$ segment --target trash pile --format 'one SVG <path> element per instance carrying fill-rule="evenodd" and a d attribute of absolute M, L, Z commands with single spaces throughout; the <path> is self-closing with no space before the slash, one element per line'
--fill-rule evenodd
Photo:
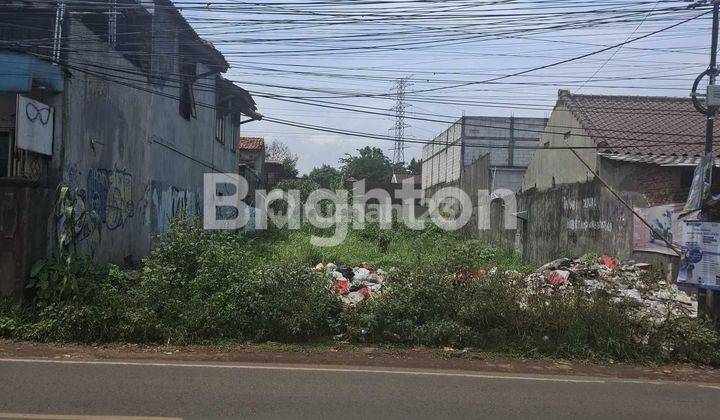
<path fill-rule="evenodd" d="M 573 292 L 579 288 L 590 295 L 597 291 L 607 292 L 616 302 L 626 298 L 633 299 L 640 304 L 639 316 L 646 317 L 657 324 L 663 322 L 669 314 L 697 318 L 697 300 L 679 289 L 675 285 L 643 275 L 650 268 L 649 264 L 629 262 L 623 263 L 610 256 L 603 256 L 596 259 L 578 259 L 562 258 L 546 264 L 525 278 L 526 297 L 533 294 L 547 294 Z M 526 300 L 520 304 L 527 305 Z"/>
<path fill-rule="evenodd" d="M 362 264 L 358 267 L 351 268 L 347 267 L 339 267 L 333 263 L 323 264 L 321 263 L 314 267 L 313 271 L 324 272 L 327 274 L 331 290 L 338 294 L 345 305 L 353 306 L 364 300 L 379 297 L 382 287 L 388 282 L 388 274 L 384 271 L 380 269 L 376 270 L 366 263 Z"/>

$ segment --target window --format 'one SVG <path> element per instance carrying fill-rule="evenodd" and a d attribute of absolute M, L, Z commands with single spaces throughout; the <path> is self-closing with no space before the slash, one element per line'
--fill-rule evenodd
<path fill-rule="evenodd" d="M 12 148 L 10 142 L 10 133 L 7 131 L 0 131 L 0 177 L 5 177 L 10 176 L 11 152 Z"/>
<path fill-rule="evenodd" d="M 231 151 L 234 152 L 236 151 L 239 140 L 239 126 L 240 125 L 235 122 L 233 122 L 231 127 L 230 148 Z"/>
<path fill-rule="evenodd" d="M 225 117 L 221 112 L 217 111 L 216 112 L 216 140 L 222 143 L 224 143 L 225 139 Z"/>
<path fill-rule="evenodd" d="M 180 66 L 180 73 L 181 81 L 180 90 L 179 113 L 184 119 L 196 118 L 196 110 L 193 86 L 196 76 L 196 63 L 181 59 Z"/>

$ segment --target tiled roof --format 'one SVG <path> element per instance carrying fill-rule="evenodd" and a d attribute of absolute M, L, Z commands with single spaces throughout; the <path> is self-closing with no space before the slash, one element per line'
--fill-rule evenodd
<path fill-rule="evenodd" d="M 240 137 L 239 144 L 239 150 L 262 150 L 264 147 L 264 139 L 257 137 Z"/>
<path fill-rule="evenodd" d="M 699 156 L 664 155 L 658 155 L 624 154 L 600 153 L 601 156 L 612 160 L 628 162 L 646 163 L 650 163 L 662 166 L 680 166 L 695 167 L 700 163 L 702 158 Z M 720 159 L 716 158 L 714 164 L 716 166 L 720 167 Z"/>
<path fill-rule="evenodd" d="M 672 97 L 588 95 L 573 94 L 568 91 L 560 90 L 558 104 L 566 105 L 597 145 L 601 146 L 600 151 L 617 156 L 690 157 L 704 156 L 705 129 L 706 117 L 694 108 L 691 98 Z M 720 126 L 715 125 L 715 138 L 720 134 Z M 716 139 L 714 151 L 716 155 L 720 152 Z M 556 131 L 560 131 L 564 128 L 551 128 Z"/>

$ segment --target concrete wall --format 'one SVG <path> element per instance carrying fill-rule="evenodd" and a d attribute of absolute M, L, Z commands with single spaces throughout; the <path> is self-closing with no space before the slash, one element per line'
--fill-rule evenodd
<path fill-rule="evenodd" d="M 469 116 L 463 117 L 464 125 L 464 132 L 463 137 L 465 146 L 463 160 L 465 165 L 470 164 L 480 156 L 490 153 L 490 165 L 494 167 L 527 167 L 533 155 L 534 149 L 520 149 L 516 147 L 536 147 L 545 127 L 546 120 L 541 118 L 503 117 L 477 117 Z M 488 145 L 497 146 L 496 148 L 484 147 L 477 147 L 472 145 Z"/>
<path fill-rule="evenodd" d="M 626 259 L 631 257 L 633 250 L 633 216 L 629 209 L 625 207 L 605 188 L 596 180 L 585 183 L 562 185 L 550 190 L 524 192 L 519 201 L 519 206 L 526 221 L 520 224 L 523 238 L 523 255 L 527 260 L 538 263 L 563 256 L 580 256 L 588 252 L 612 255 Z M 632 203 L 633 199 L 632 194 L 624 193 L 624 199 Z"/>
<path fill-rule="evenodd" d="M 523 191 L 532 189 L 545 190 L 557 185 L 570 184 L 592 180 L 593 175 L 578 159 L 570 150 L 566 149 L 543 150 L 544 147 L 556 147 L 560 148 L 570 146 L 575 147 L 594 146 L 594 144 L 573 114 L 563 104 L 558 104 L 553 111 L 546 128 L 540 140 L 540 148 L 535 153 L 525 173 L 522 187 Z M 595 151 L 591 149 L 577 149 L 578 154 L 589 164 L 592 169 L 596 171 L 598 157 Z M 566 137 L 564 133 L 571 133 Z"/>
<path fill-rule="evenodd" d="M 132 86 L 117 83 L 117 72 L 110 76 L 95 75 L 72 69 L 66 84 L 66 107 L 62 167 L 63 179 L 78 188 L 78 197 L 83 207 L 97 211 L 102 223 L 100 236 L 93 225 L 82 226 L 76 234 L 88 250 L 93 249 L 98 260 L 120 263 L 134 260 L 146 254 L 156 234 L 167 229 L 170 218 L 186 209 L 190 212 L 201 211 L 203 174 L 207 172 L 237 172 L 237 155 L 231 149 L 231 140 L 221 144 L 215 138 L 215 111 L 199 104 L 215 104 L 214 74 L 198 80 L 194 89 L 198 117 L 186 120 L 179 113 L 180 86 L 173 80 L 179 72 L 177 60 L 178 41 L 175 29 L 163 15 L 167 11 L 157 10 L 153 27 L 154 45 L 168 50 L 154 51 L 153 74 L 161 66 L 170 80 L 135 75 L 139 70 L 76 19 L 69 19 L 69 62 L 101 63 L 105 67 L 127 69 L 130 73 L 120 74 L 133 80 L 121 81 Z M 206 73 L 209 68 L 199 63 L 196 74 Z"/>
<path fill-rule="evenodd" d="M 0 296 L 11 296 L 19 300 L 24 290 L 25 281 L 28 277 L 32 266 L 36 261 L 44 257 L 48 239 L 48 220 L 52 199 L 52 191 L 33 182 L 18 180 L 0 179 Z"/>
<path fill-rule="evenodd" d="M 495 174 L 494 180 L 498 188 L 507 188 L 517 192 L 520 188 L 523 172 L 531 160 L 547 121 L 542 118 L 492 117 L 476 117 L 468 116 L 461 119 L 435 138 L 431 144 L 423 148 L 422 161 L 423 190 L 433 186 L 458 180 L 463 166 L 470 165 L 482 156 L 488 155 L 490 164 Z"/>
<path fill-rule="evenodd" d="M 259 175 L 264 173 L 265 149 L 260 150 L 238 150 L 239 162 L 247 165 L 248 166 Z"/>
<path fill-rule="evenodd" d="M 492 189 L 507 189 L 513 191 L 521 191 L 523 179 L 525 172 L 525 168 L 516 168 L 494 167 L 491 168 L 492 184 Z"/>
<path fill-rule="evenodd" d="M 459 179 L 462 168 L 462 136 L 463 132 L 462 123 L 462 119 L 452 125 L 442 133 L 435 137 L 431 143 L 423 147 L 422 154 L 422 188 L 426 189 L 439 184 L 453 182 Z"/>

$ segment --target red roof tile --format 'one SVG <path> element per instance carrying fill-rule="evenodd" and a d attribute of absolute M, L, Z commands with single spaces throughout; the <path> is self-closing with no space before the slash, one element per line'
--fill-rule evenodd
<path fill-rule="evenodd" d="M 704 156 L 705 126 L 706 117 L 694 109 L 691 98 L 673 97 L 589 95 L 572 94 L 568 91 L 560 90 L 558 105 L 565 105 L 576 117 L 596 144 L 602 145 L 601 152 L 623 155 Z M 720 135 L 720 127 L 716 123 L 715 136 Z M 719 152 L 716 141 L 715 154 Z"/>
<path fill-rule="evenodd" d="M 264 139 L 257 137 L 240 137 L 239 144 L 239 150 L 262 150 L 264 147 Z"/>

